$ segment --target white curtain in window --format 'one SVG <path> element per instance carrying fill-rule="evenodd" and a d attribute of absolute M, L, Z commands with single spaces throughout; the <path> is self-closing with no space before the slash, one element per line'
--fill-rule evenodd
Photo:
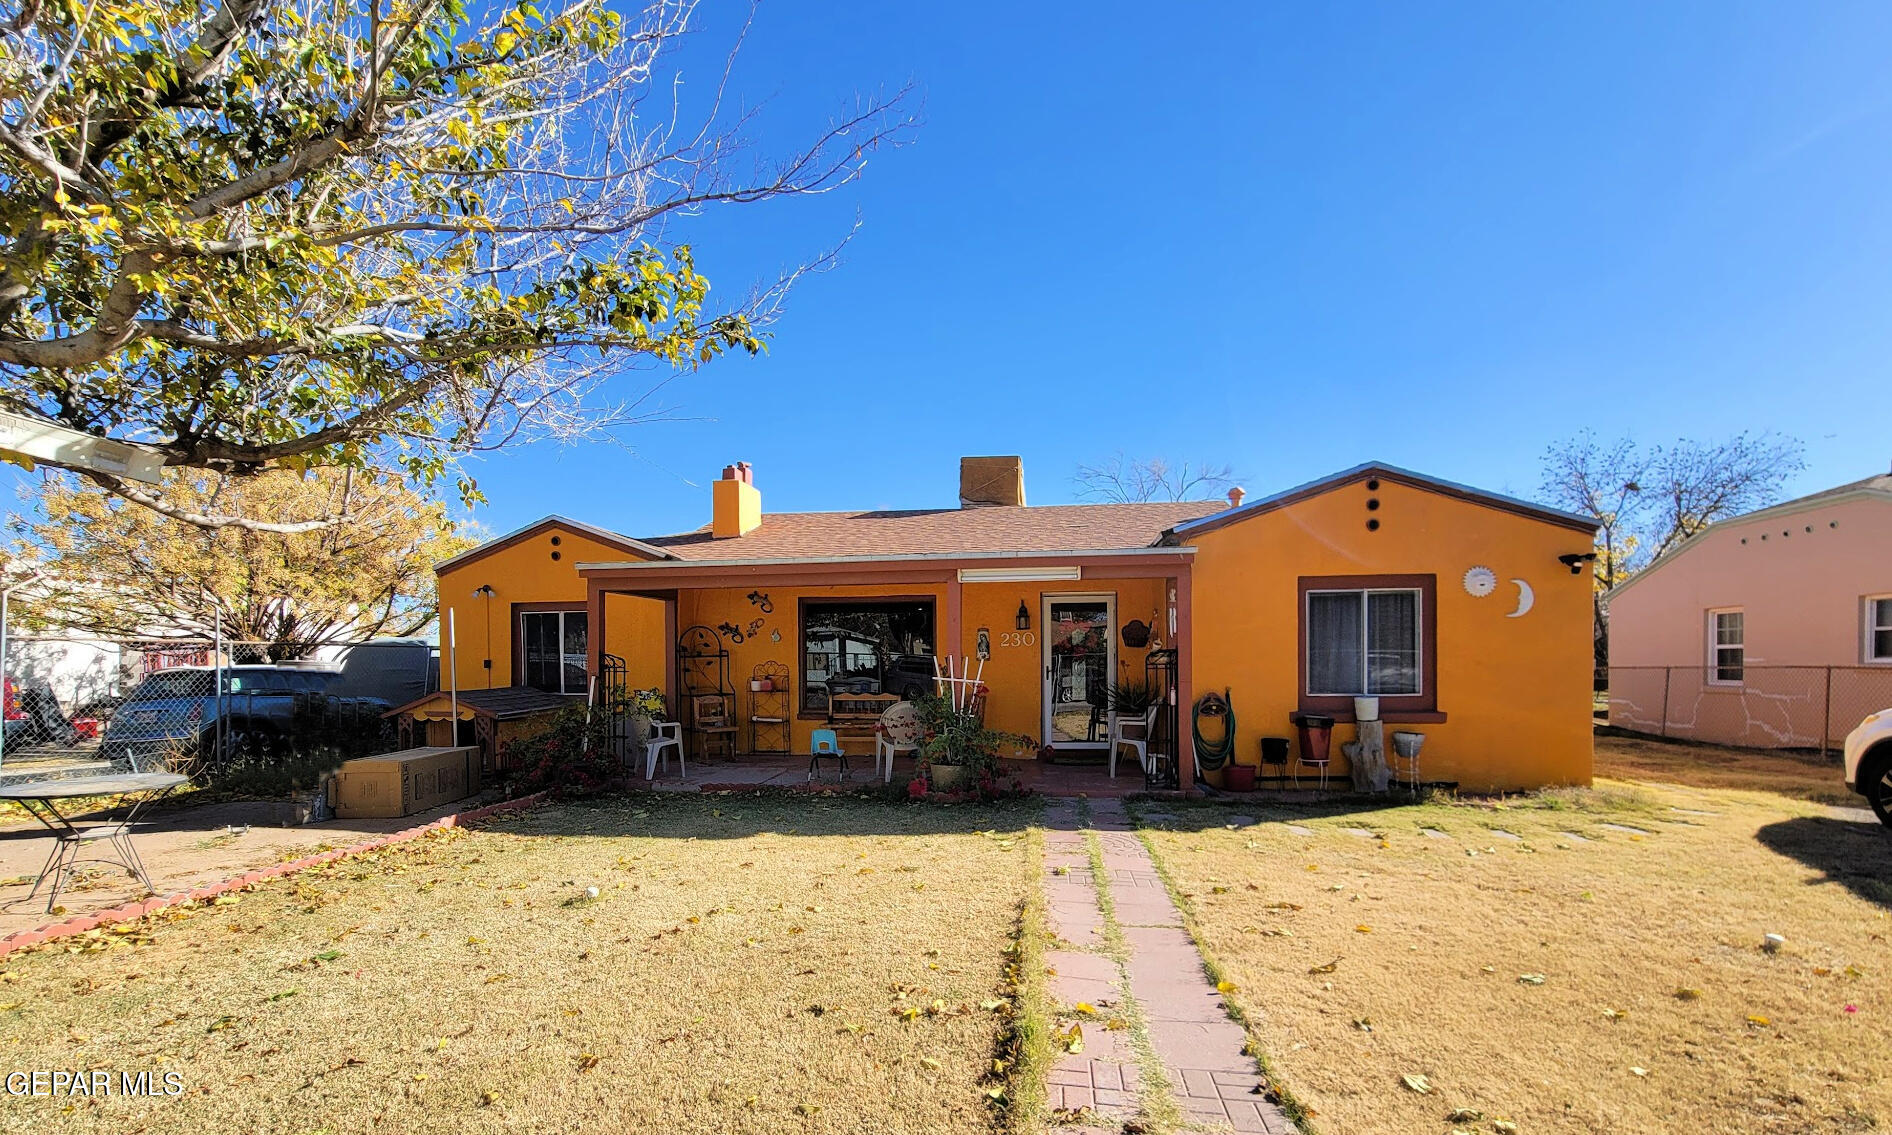
<path fill-rule="evenodd" d="M 1420 671 L 1418 594 L 1411 591 L 1370 592 L 1367 596 L 1367 692 L 1376 695 L 1414 694 L 1420 692 Z"/>
<path fill-rule="evenodd" d="M 1356 694 L 1362 692 L 1362 595 L 1358 592 L 1309 593 L 1307 614 L 1308 676 L 1309 692 L 1317 694 Z"/>

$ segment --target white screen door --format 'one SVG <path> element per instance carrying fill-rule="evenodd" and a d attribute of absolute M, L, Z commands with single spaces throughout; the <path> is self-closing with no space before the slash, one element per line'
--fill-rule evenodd
<path fill-rule="evenodd" d="M 1108 688 L 1116 673 L 1115 596 L 1108 594 L 1089 595 L 1045 595 L 1041 601 L 1044 687 L 1043 700 L 1044 712 L 1043 735 L 1047 743 L 1062 748 L 1104 747 L 1107 740 Z"/>

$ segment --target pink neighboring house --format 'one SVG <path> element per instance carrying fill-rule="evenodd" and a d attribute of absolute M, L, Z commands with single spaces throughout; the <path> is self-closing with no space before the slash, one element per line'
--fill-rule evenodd
<path fill-rule="evenodd" d="M 1892 706 L 1892 475 L 1877 475 L 1715 524 L 1670 552 L 1609 594 L 1611 723 L 1638 730 L 1720 743 L 1784 747 L 1835 745 L 1865 714 Z"/>

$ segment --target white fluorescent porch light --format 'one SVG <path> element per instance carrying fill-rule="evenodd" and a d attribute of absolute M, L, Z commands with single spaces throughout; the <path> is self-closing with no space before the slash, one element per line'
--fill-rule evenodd
<path fill-rule="evenodd" d="M 153 485 L 162 483 L 163 456 L 147 447 L 91 435 L 37 419 L 0 411 L 0 458 L 31 470 L 37 462 L 53 462 L 68 468 L 91 470 Z"/>
<path fill-rule="evenodd" d="M 1082 578 L 1082 567 L 1075 565 L 1065 566 L 984 568 L 958 568 L 958 580 L 962 583 L 1000 583 L 1078 580 Z"/>

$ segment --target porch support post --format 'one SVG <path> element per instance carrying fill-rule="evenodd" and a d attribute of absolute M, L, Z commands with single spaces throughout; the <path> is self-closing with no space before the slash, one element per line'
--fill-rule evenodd
<path fill-rule="evenodd" d="M 602 657 L 604 653 L 605 629 L 604 622 L 606 593 L 597 582 L 591 580 L 588 584 L 588 600 L 587 673 L 594 681 L 602 672 Z"/>
<path fill-rule="evenodd" d="M 1192 790 L 1196 765 L 1193 749 L 1192 612 L 1191 581 L 1189 568 L 1185 566 L 1170 582 L 1175 592 L 1176 630 L 1174 641 L 1176 656 L 1177 733 L 1176 740 L 1180 788 L 1185 791 Z"/>
<path fill-rule="evenodd" d="M 679 592 L 672 592 L 664 601 L 664 641 L 661 645 L 663 662 L 662 672 L 665 676 L 665 694 L 672 720 L 681 721 L 680 688 L 677 648 L 679 629 Z"/>
<path fill-rule="evenodd" d="M 963 649 L 962 612 L 962 586 L 955 571 L 948 579 L 945 586 L 945 604 L 944 623 L 941 633 L 941 641 L 936 653 L 947 658 L 957 657 Z"/>

